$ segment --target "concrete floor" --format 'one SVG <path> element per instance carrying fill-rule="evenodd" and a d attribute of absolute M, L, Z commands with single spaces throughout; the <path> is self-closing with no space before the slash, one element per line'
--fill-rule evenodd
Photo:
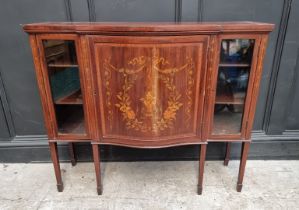
<path fill-rule="evenodd" d="M 196 195 L 198 163 L 191 161 L 180 161 L 178 162 L 122 162 L 102 163 L 103 183 L 104 190 L 102 197 L 96 194 L 94 169 L 92 163 L 79 163 L 73 168 L 69 162 L 61 164 L 65 188 L 63 193 L 57 193 L 52 164 L 0 164 L 0 209 L 83 209 L 127 209 L 131 210 L 140 209 L 156 210 L 165 209 L 251 209 L 259 210 L 264 209 L 299 209 L 299 161 L 248 161 L 242 194 L 235 191 L 239 161 L 231 161 L 228 167 L 224 167 L 220 161 L 206 161 L 203 196 Z"/>

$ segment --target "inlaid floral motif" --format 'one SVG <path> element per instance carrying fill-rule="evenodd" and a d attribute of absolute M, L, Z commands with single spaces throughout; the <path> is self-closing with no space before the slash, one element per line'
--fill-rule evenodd
<path fill-rule="evenodd" d="M 187 72 L 187 97 L 188 101 L 186 105 L 185 111 L 187 115 L 186 117 L 186 121 L 190 121 L 191 108 L 192 104 L 192 100 L 191 96 L 192 92 L 192 87 L 194 83 L 193 73 L 194 69 L 194 64 L 192 58 L 186 58 L 186 63 L 180 67 L 164 68 L 163 69 L 159 66 L 168 66 L 169 64 L 165 58 L 156 56 L 154 52 L 152 57 L 148 57 L 142 56 L 133 58 L 127 63 L 131 68 L 118 68 L 111 64 L 110 59 L 104 60 L 105 74 L 110 76 L 105 77 L 105 84 L 110 81 L 106 80 L 111 78 L 111 72 L 115 71 L 121 74 L 123 78 L 123 83 L 121 87 L 121 91 L 117 93 L 116 97 L 118 101 L 115 105 L 122 114 L 122 119 L 125 123 L 127 129 L 131 129 L 146 133 L 158 133 L 166 129 L 173 128 L 177 116 L 177 112 L 182 108 L 183 104 L 181 100 L 182 94 L 178 92 L 177 88 L 174 81 L 175 74 L 183 70 Z M 134 86 L 135 82 L 138 78 L 138 74 L 146 70 L 146 75 L 149 77 L 153 76 L 158 78 L 151 78 L 161 81 L 165 86 L 169 92 L 168 97 L 164 100 L 167 100 L 167 107 L 163 110 L 158 109 L 161 105 L 157 96 L 157 93 L 153 87 L 149 87 L 145 92 L 144 96 L 139 99 L 141 102 L 142 106 L 141 110 L 134 110 L 132 106 L 132 100 L 130 96 L 130 92 Z M 106 105 L 108 109 L 108 115 L 111 114 L 112 109 L 111 104 L 111 91 L 110 87 L 106 86 Z M 112 117 L 110 116 L 108 120 Z"/>

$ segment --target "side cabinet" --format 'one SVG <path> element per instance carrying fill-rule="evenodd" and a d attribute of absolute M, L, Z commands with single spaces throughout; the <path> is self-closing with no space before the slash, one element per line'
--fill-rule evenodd
<path fill-rule="evenodd" d="M 211 70 L 208 74 L 209 82 L 207 84 L 208 93 L 206 99 L 206 107 L 207 113 L 205 117 L 206 131 L 206 138 L 210 141 L 249 141 L 253 121 L 254 113 L 258 92 L 258 88 L 261 75 L 261 62 L 264 54 L 266 37 L 256 34 L 227 34 L 218 36 L 217 43 L 216 52 L 214 57 L 215 61 L 211 66 Z"/>
<path fill-rule="evenodd" d="M 54 165 L 58 191 L 63 190 L 57 147 L 57 142 L 68 142 L 72 164 L 76 165 L 76 157 L 73 142 L 90 142 L 92 146 L 98 194 L 102 193 L 99 145 L 105 144 L 141 148 L 159 148 L 195 144 L 200 145 L 200 155 L 198 185 L 198 194 L 202 193 L 204 165 L 208 142 L 227 142 L 224 165 L 228 165 L 231 142 L 242 142 L 241 158 L 237 186 L 237 191 L 241 192 L 247 157 L 251 140 L 251 133 L 262 70 L 262 64 L 269 32 L 273 30 L 273 24 L 248 22 L 221 22 L 219 23 L 182 23 L 178 24 L 164 23 L 38 23 L 25 25 L 24 29 L 29 35 L 47 131 L 52 160 Z"/>
<path fill-rule="evenodd" d="M 84 63 L 82 50 L 78 35 L 68 34 L 40 34 L 30 38 L 36 47 L 33 53 L 39 58 L 36 62 L 36 67 L 39 87 L 42 98 L 44 114 L 46 121 L 46 125 L 50 140 L 59 140 L 80 141 L 92 139 L 93 135 L 91 122 L 94 117 L 90 114 L 89 110 L 94 108 L 91 101 L 87 96 L 93 93 L 89 87 L 88 76 L 89 72 L 84 67 Z"/>
<path fill-rule="evenodd" d="M 241 157 L 237 187 L 238 192 L 242 191 L 244 173 L 251 140 L 251 134 L 259 89 L 260 82 L 262 71 L 262 63 L 264 58 L 268 35 L 255 33 L 255 34 L 248 33 L 232 34 L 229 33 L 225 34 L 220 34 L 217 38 L 217 42 L 213 58 L 214 60 L 209 67 L 207 78 L 207 84 L 206 88 L 208 93 L 205 99 L 205 111 L 203 136 L 209 142 L 226 142 L 226 152 L 223 165 L 227 166 L 229 162 L 231 147 L 231 142 L 242 142 Z"/>

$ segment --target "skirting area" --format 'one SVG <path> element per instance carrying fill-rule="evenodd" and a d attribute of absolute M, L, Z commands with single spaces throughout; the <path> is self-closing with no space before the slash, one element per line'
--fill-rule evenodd
<path fill-rule="evenodd" d="M 49 163 L 29 164 L 0 164 L 0 209 L 121 209 L 147 209 L 151 210 L 160 209 L 277 209 L 298 209 L 299 203 L 299 161 L 271 161 L 249 160 L 247 164 L 242 194 L 235 191 L 239 161 L 231 161 L 228 167 L 224 167 L 221 161 L 207 161 L 205 166 L 204 189 L 202 197 L 196 194 L 198 161 L 138 162 L 103 162 L 102 167 L 103 185 L 104 189 L 102 197 L 96 194 L 94 168 L 92 163 L 79 163 L 73 168 L 70 163 L 62 163 L 63 178 L 65 187 L 64 192 L 58 194 L 56 190 L 53 166 Z"/>
<path fill-rule="evenodd" d="M 101 147 L 101 161 L 164 161 L 193 160 L 197 160 L 199 157 L 199 146 L 189 145 L 191 146 L 183 146 L 158 149 L 138 149 L 105 145 Z M 20 139 L 5 143 L 0 142 L 0 163 L 19 163 L 42 162 L 49 162 L 51 161 L 50 157 L 49 146 L 45 137 L 42 141 L 38 141 L 39 137 L 34 141 L 31 137 L 29 142 L 24 139 Z M 266 140 L 253 140 L 249 153 L 249 159 L 264 160 L 299 160 L 299 143 L 298 138 L 293 140 L 288 137 L 287 139 L 269 140 L 268 141 L 267 136 L 260 137 L 261 138 Z M 209 143 L 207 149 L 207 160 L 223 160 L 225 153 L 225 143 Z M 91 143 L 76 143 L 75 148 L 77 155 L 78 161 L 88 162 L 92 161 Z M 69 161 L 70 159 L 68 152 L 68 148 L 66 144 L 59 144 L 59 157 L 61 161 Z M 241 149 L 241 143 L 233 143 L 231 151 L 231 159 L 239 160 Z"/>

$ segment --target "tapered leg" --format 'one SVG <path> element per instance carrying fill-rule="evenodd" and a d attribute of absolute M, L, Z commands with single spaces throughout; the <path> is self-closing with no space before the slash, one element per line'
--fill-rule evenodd
<path fill-rule="evenodd" d="M 240 192 L 241 192 L 242 188 L 242 186 L 245 169 L 248 153 L 249 152 L 250 142 L 243 142 L 242 145 L 241 157 L 239 169 L 239 172 L 237 186 L 237 191 Z"/>
<path fill-rule="evenodd" d="M 198 194 L 200 195 L 202 194 L 203 184 L 204 167 L 205 163 L 206 153 L 207 144 L 201 144 L 200 153 L 199 171 L 198 188 Z"/>
<path fill-rule="evenodd" d="M 59 159 L 57 147 L 57 142 L 49 142 L 51 157 L 54 167 L 55 173 L 57 184 L 57 188 L 58 192 L 62 192 L 63 190 L 63 184 L 61 174 Z"/>
<path fill-rule="evenodd" d="M 98 195 L 102 195 L 102 189 L 101 176 L 100 163 L 100 159 L 99 146 L 96 144 L 92 144 L 93 154 L 94 163 L 96 175 L 97 191 Z"/>
<path fill-rule="evenodd" d="M 68 144 L 69 150 L 69 154 L 72 166 L 75 166 L 77 162 L 76 154 L 75 152 L 74 143 L 70 143 Z"/>
<path fill-rule="evenodd" d="M 230 157 L 231 146 L 231 142 L 227 142 L 226 145 L 226 151 L 225 155 L 224 164 L 226 166 L 228 166 L 229 161 Z"/>

